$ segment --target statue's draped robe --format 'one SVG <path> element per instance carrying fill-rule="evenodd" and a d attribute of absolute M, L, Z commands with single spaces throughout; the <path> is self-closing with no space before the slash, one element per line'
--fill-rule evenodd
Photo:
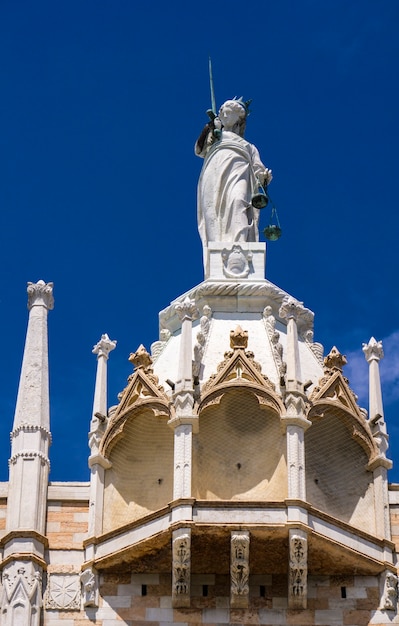
<path fill-rule="evenodd" d="M 259 210 L 252 207 L 251 202 L 252 195 L 258 191 L 256 176 L 263 180 L 265 167 L 262 163 L 257 148 L 232 131 L 222 131 L 221 139 L 215 142 L 210 146 L 206 144 L 202 152 L 196 150 L 197 154 L 204 157 L 204 162 L 198 185 L 198 226 L 204 249 L 212 241 L 238 242 L 243 241 L 258 241 L 259 237 L 258 228 Z"/>

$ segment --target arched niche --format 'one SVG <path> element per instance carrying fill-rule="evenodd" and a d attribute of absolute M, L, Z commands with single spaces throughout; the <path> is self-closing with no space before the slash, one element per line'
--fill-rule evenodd
<path fill-rule="evenodd" d="M 354 429 L 349 414 L 345 414 L 341 409 L 325 406 L 322 416 L 312 417 L 312 426 L 305 432 L 306 493 L 308 502 L 318 509 L 371 534 L 375 534 L 375 513 L 373 475 L 366 469 L 369 460 L 365 447 L 361 445 L 361 440 L 353 437 Z"/>
<path fill-rule="evenodd" d="M 148 407 L 137 408 L 126 420 L 122 432 L 108 454 L 108 458 L 112 465 L 105 473 L 103 531 L 107 532 L 140 518 L 165 506 L 173 498 L 173 432 L 167 424 L 167 417 L 158 415 Z"/>
<path fill-rule="evenodd" d="M 194 437 L 193 450 L 193 496 L 198 499 L 246 501 L 280 501 L 287 497 L 287 471 L 285 438 L 282 431 L 279 417 L 269 404 L 261 404 L 255 392 L 243 387 L 227 388 L 218 402 L 207 405 L 199 415 L 199 433 Z"/>

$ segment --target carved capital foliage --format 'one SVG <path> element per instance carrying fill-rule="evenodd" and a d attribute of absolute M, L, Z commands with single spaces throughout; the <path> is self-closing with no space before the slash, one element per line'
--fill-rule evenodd
<path fill-rule="evenodd" d="M 365 355 L 366 361 L 369 363 L 374 360 L 378 362 L 384 357 L 382 341 L 378 341 L 372 336 L 368 344 L 364 343 L 363 342 L 362 349 Z"/>
<path fill-rule="evenodd" d="M 108 334 L 103 334 L 99 342 L 95 345 L 93 347 L 92 353 L 97 355 L 99 359 L 99 357 L 103 356 L 108 360 L 109 353 L 115 348 L 117 344 L 117 340 L 110 340 Z"/>
<path fill-rule="evenodd" d="M 301 535 L 292 533 L 290 536 L 289 573 L 289 608 L 306 608 L 307 602 L 307 539 Z"/>
<path fill-rule="evenodd" d="M 7 624 L 22 623 L 28 626 L 39 626 L 40 622 L 40 612 L 42 605 L 42 574 L 41 569 L 37 564 L 27 561 L 14 561 L 5 568 L 2 575 L 1 610 L 1 623 Z"/>
<path fill-rule="evenodd" d="M 305 403 L 303 397 L 297 394 L 287 393 L 285 397 L 284 402 L 287 409 L 286 417 L 298 417 L 303 418 L 305 411 Z"/>
<path fill-rule="evenodd" d="M 173 565 L 172 570 L 173 574 L 172 585 L 172 599 L 174 607 L 188 607 L 190 604 L 190 587 L 191 565 L 191 536 L 190 532 L 184 532 L 182 533 L 178 531 L 173 538 L 172 543 Z"/>
<path fill-rule="evenodd" d="M 181 302 L 175 305 L 175 310 L 178 316 L 181 321 L 188 319 L 193 320 L 197 318 L 199 313 L 194 300 L 190 300 L 190 298 L 186 297 L 183 302 Z"/>
<path fill-rule="evenodd" d="M 48 578 L 48 582 L 45 597 L 45 609 L 67 610 L 74 611 L 80 610 L 81 600 L 80 579 L 79 574 L 71 573 L 51 573 Z"/>
<path fill-rule="evenodd" d="M 398 577 L 394 573 L 390 571 L 386 571 L 383 578 L 383 585 L 380 609 L 383 610 L 396 611 L 397 607 L 398 597 Z"/>
<path fill-rule="evenodd" d="M 49 310 L 53 309 L 54 305 L 54 299 L 52 294 L 53 288 L 53 283 L 51 282 L 46 284 L 43 280 L 40 280 L 36 283 L 28 282 L 27 286 L 28 300 L 28 307 L 29 311 L 33 306 L 38 306 L 38 305 L 46 307 Z"/>
<path fill-rule="evenodd" d="M 92 568 L 88 568 L 81 572 L 80 579 L 82 587 L 83 603 L 84 607 L 98 607 L 99 594 L 98 575 L 96 569 Z"/>
<path fill-rule="evenodd" d="M 280 317 L 287 320 L 292 319 L 297 320 L 299 316 L 300 316 L 305 312 L 305 308 L 302 303 L 290 297 L 284 300 L 280 308 L 279 313 Z"/>
<path fill-rule="evenodd" d="M 249 531 L 233 531 L 231 535 L 231 561 L 230 565 L 231 583 L 231 606 L 235 608 L 244 608 L 248 606 L 249 596 L 249 550 L 250 538 Z"/>

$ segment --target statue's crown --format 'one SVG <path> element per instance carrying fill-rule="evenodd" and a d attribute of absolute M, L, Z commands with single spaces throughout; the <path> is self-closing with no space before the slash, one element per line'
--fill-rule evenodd
<path fill-rule="evenodd" d="M 249 107 L 252 102 L 252 99 L 250 99 L 246 101 L 244 101 L 242 96 L 239 98 L 237 98 L 236 96 L 232 99 L 237 102 L 245 109 L 246 115 L 247 117 L 250 113 Z"/>

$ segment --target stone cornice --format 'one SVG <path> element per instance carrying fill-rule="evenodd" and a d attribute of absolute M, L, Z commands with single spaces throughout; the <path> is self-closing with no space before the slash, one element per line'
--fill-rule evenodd
<path fill-rule="evenodd" d="M 11 439 L 15 437 L 20 431 L 27 432 L 35 432 L 39 431 L 48 437 L 50 444 L 52 439 L 51 433 L 48 429 L 43 426 L 37 424 L 21 423 L 13 429 L 13 430 L 10 434 Z"/>
<path fill-rule="evenodd" d="M 0 539 L 0 547 L 3 547 L 14 539 L 20 540 L 21 538 L 26 539 L 32 539 L 36 540 L 44 546 L 44 548 L 48 548 L 48 538 L 37 531 L 28 529 L 24 530 L 18 529 L 20 530 L 14 530 L 7 533 Z"/>
<path fill-rule="evenodd" d="M 237 298 L 249 298 L 255 309 L 261 311 L 269 302 L 274 304 L 274 309 L 278 311 L 284 300 L 290 298 L 295 302 L 300 303 L 287 293 L 269 281 L 265 279 L 260 281 L 233 282 L 228 280 L 218 281 L 206 280 L 201 283 L 175 300 L 159 314 L 160 327 L 175 332 L 181 325 L 175 310 L 175 305 L 182 302 L 187 298 L 194 301 L 199 309 L 208 304 L 212 307 L 212 299 L 223 299 L 226 310 L 235 310 Z M 313 328 L 314 313 L 304 307 L 298 318 L 298 327 L 301 333 Z"/>
<path fill-rule="evenodd" d="M 332 543 L 351 553 L 356 554 L 382 567 L 386 562 L 392 568 L 392 562 L 385 560 L 384 551 L 389 550 L 393 555 L 396 545 L 391 541 L 371 534 L 319 510 L 303 500 L 288 499 L 279 502 L 233 501 L 218 500 L 214 501 L 190 499 L 175 500 L 167 506 L 138 520 L 97 537 L 90 537 L 84 541 L 84 547 L 93 546 L 94 552 L 87 561 L 106 568 L 110 558 L 114 563 L 116 558 L 126 562 L 124 554 L 141 545 L 144 550 L 151 550 L 153 545 L 159 545 L 159 536 L 168 535 L 177 528 L 192 528 L 194 533 L 196 528 L 202 533 L 206 528 L 241 529 L 268 531 L 278 528 L 287 531 L 291 528 L 299 528 L 309 534 Z M 309 524 L 302 521 L 290 521 L 287 516 L 287 512 L 291 506 L 300 507 L 308 512 Z M 172 511 L 179 509 L 183 504 L 193 508 L 194 520 L 183 519 L 173 520 Z M 268 521 L 261 522 L 260 511 L 268 511 L 267 516 Z M 236 517 L 240 509 L 243 513 L 242 522 Z M 148 525 L 148 536 L 143 530 Z M 220 516 L 225 512 L 225 518 Z M 165 524 L 169 518 L 169 523 Z M 356 545 L 352 545 L 354 540 Z"/>
<path fill-rule="evenodd" d="M 15 552 L 8 556 L 2 561 L 0 563 L 0 570 L 7 566 L 7 565 L 16 561 L 30 561 L 35 563 L 45 571 L 47 570 L 47 564 L 45 560 L 32 553 Z"/>
<path fill-rule="evenodd" d="M 50 462 L 47 456 L 40 452 L 36 450 L 21 450 L 14 454 L 9 460 L 9 464 L 15 464 L 18 458 L 40 458 L 43 464 L 47 465 L 50 470 Z"/>

